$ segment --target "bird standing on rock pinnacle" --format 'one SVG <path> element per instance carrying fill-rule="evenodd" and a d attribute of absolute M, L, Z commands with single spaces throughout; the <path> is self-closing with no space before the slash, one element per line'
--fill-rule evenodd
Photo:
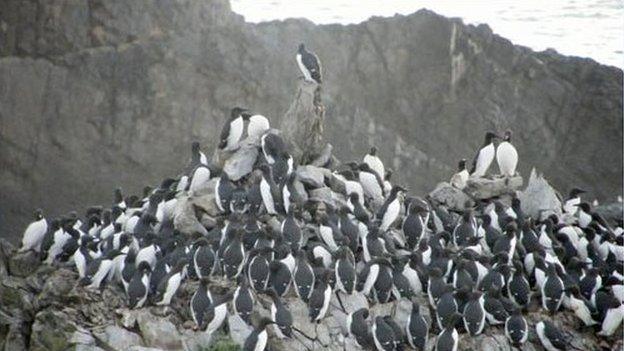
<path fill-rule="evenodd" d="M 322 70 L 320 61 L 317 56 L 313 53 L 306 50 L 305 46 L 303 43 L 299 45 L 298 50 L 296 56 L 297 63 L 300 70 L 304 76 L 305 80 L 310 82 L 314 81 L 319 84 L 323 83 L 321 77 L 322 73 Z"/>

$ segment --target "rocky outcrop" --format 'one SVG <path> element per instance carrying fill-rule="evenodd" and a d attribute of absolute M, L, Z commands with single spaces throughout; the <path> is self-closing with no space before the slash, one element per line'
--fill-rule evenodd
<path fill-rule="evenodd" d="M 8 0 L 0 3 L 0 195 L 0 234 L 16 239 L 30 218 L 33 204 L 40 204 L 49 217 L 95 203 L 106 203 L 111 189 L 119 185 L 134 192 L 184 164 L 190 140 L 215 140 L 228 109 L 238 104 L 268 116 L 277 127 L 297 90 L 298 71 L 293 57 L 297 44 L 302 41 L 322 59 L 325 76 L 322 88 L 324 98 L 325 140 L 334 145 L 334 153 L 341 159 L 354 158 L 374 143 L 388 166 L 399 171 L 395 180 L 407 184 L 412 191 L 423 193 L 434 188 L 436 181 L 450 176 L 459 157 L 471 158 L 487 129 L 513 129 L 520 156 L 520 173 L 529 174 L 528 166 L 540 168 L 557 189 L 581 186 L 603 201 L 622 191 L 622 70 L 585 59 L 565 57 L 551 51 L 536 53 L 493 34 L 488 26 L 469 26 L 424 10 L 408 16 L 374 18 L 358 25 L 316 25 L 304 20 L 249 24 L 231 11 L 227 0 L 186 0 L 173 2 L 98 0 L 78 1 Z"/>

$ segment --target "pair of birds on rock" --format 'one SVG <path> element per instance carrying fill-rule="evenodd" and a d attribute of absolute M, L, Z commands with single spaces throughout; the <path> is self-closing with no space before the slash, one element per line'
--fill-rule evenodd
<path fill-rule="evenodd" d="M 475 156 L 469 172 L 465 159 L 460 160 L 458 164 L 458 171 L 452 177 L 450 181 L 452 186 L 460 189 L 464 189 L 470 177 L 481 178 L 486 176 L 492 162 L 496 159 L 501 175 L 505 177 L 513 177 L 516 173 L 516 169 L 518 162 L 518 154 L 516 149 L 511 143 L 512 132 L 508 129 L 502 137 L 493 132 L 489 131 L 485 134 L 484 143 Z M 495 139 L 503 139 L 496 147 L 495 145 Z"/>

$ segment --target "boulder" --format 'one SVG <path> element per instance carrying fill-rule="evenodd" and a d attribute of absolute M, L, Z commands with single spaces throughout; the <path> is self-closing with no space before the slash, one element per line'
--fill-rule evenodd
<path fill-rule="evenodd" d="M 327 169 L 310 165 L 305 165 L 303 166 L 299 166 L 296 171 L 297 177 L 302 183 L 307 185 L 313 188 L 320 188 L 325 186 L 324 182 L 327 172 L 331 177 L 331 172 Z"/>
<path fill-rule="evenodd" d="M 209 194 L 198 197 L 189 198 L 184 196 L 179 198 L 174 209 L 174 227 L 183 233 L 192 234 L 197 232 L 207 236 L 207 230 L 197 218 L 197 213 L 195 206 L 200 208 L 209 215 L 212 213 L 218 213 L 216 205 L 214 201 L 214 194 Z"/>
<path fill-rule="evenodd" d="M 147 310 L 144 309 L 137 312 L 137 323 L 143 339 L 147 346 L 165 349 L 182 349 L 182 341 L 179 333 L 173 323 L 164 317 L 156 317 Z"/>
<path fill-rule="evenodd" d="M 487 199 L 504 195 L 514 194 L 516 190 L 522 186 L 523 180 L 520 175 L 512 177 L 476 178 L 470 177 L 463 191 L 474 199 L 480 200 Z"/>
<path fill-rule="evenodd" d="M 594 208 L 594 211 L 598 213 L 604 217 L 608 221 L 612 223 L 619 221 L 622 221 L 624 213 L 624 208 L 622 202 L 615 202 L 608 204 L 602 204 Z"/>
<path fill-rule="evenodd" d="M 34 351 L 63 351 L 69 348 L 72 344 L 72 335 L 79 329 L 72 320 L 69 315 L 62 311 L 53 309 L 47 309 L 38 313 L 32 326 L 30 342 L 30 349 Z"/>
<path fill-rule="evenodd" d="M 114 325 L 108 325 L 99 333 L 94 332 L 94 334 L 100 341 L 105 343 L 114 349 L 119 350 L 126 350 L 133 346 L 143 346 L 143 342 L 141 336 L 118 326 Z"/>
<path fill-rule="evenodd" d="M 518 195 L 521 205 L 522 210 L 526 216 L 530 216 L 536 220 L 540 220 L 545 218 L 552 214 L 561 215 L 562 209 L 560 199 L 556 191 L 540 173 L 539 175 L 534 168 L 531 172 L 528 184 L 525 190 L 521 191 Z"/>
<path fill-rule="evenodd" d="M 472 207 L 474 202 L 468 195 L 461 190 L 452 186 L 446 182 L 439 183 L 434 190 L 428 195 L 434 203 L 438 205 L 443 205 L 450 209 L 461 211 L 467 207 L 465 206 Z"/>
<path fill-rule="evenodd" d="M 242 320 L 238 314 L 230 314 L 227 319 L 230 338 L 236 343 L 240 345 L 243 345 L 246 339 L 253 330 L 253 328 L 249 326 Z"/>
<path fill-rule="evenodd" d="M 40 264 L 39 256 L 36 252 L 32 251 L 27 251 L 23 252 L 19 252 L 12 256 L 9 261 L 9 270 L 11 275 L 21 277 L 26 277 L 30 275 L 35 272 Z"/>
<path fill-rule="evenodd" d="M 16 249 L 8 241 L 4 239 L 0 239 L 0 279 L 8 275 L 9 273 L 9 259 L 12 252 Z"/>
<path fill-rule="evenodd" d="M 240 145 L 240 147 L 224 162 L 223 170 L 231 180 L 235 181 L 239 180 L 253 171 L 253 167 L 256 162 L 259 152 L 257 144 L 248 140 L 244 140 Z"/>

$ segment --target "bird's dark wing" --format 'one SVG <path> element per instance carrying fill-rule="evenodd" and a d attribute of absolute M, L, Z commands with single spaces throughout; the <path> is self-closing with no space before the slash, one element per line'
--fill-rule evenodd
<path fill-rule="evenodd" d="M 472 166 L 469 173 L 472 174 L 475 172 L 476 168 L 476 166 L 480 151 L 482 150 L 480 149 L 479 149 L 476 154 L 473 160 L 472 165 Z"/>
<path fill-rule="evenodd" d="M 316 55 L 312 53 L 307 53 L 302 56 L 302 61 L 304 65 L 311 73 L 311 77 L 319 83 L 321 83 L 321 66 L 320 61 Z"/>
<path fill-rule="evenodd" d="M 220 142 L 218 147 L 221 149 L 225 148 L 227 144 L 227 140 L 230 133 L 230 125 L 232 121 L 233 120 L 228 120 L 224 125 L 221 132 L 220 137 Z"/>

